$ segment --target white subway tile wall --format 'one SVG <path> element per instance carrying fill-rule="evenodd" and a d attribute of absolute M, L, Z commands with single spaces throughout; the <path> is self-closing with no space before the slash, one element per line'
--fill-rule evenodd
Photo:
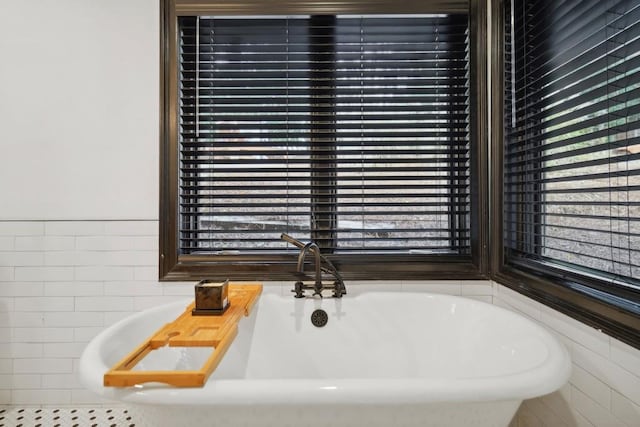
<path fill-rule="evenodd" d="M 82 389 L 76 375 L 79 358 L 86 343 L 105 327 L 137 311 L 163 303 L 192 297 L 192 283 L 158 283 L 157 275 L 158 222 L 152 221 L 0 221 L 0 405 L 49 407 L 56 406 L 113 406 Z M 356 281 L 348 283 L 349 292 L 378 291 L 436 292 L 463 296 L 499 305 L 521 313 L 546 326 L 566 344 L 574 360 L 574 371 L 569 385 L 554 394 L 525 402 L 513 422 L 512 427 L 537 426 L 557 427 L 592 426 L 610 426 L 640 427 L 640 352 L 601 333 L 504 287 L 488 281 L 396 281 L 392 282 Z M 264 291 L 289 295 L 292 283 L 286 282 L 267 282 Z"/>
<path fill-rule="evenodd" d="M 525 401 L 511 425 L 513 427 L 543 426 L 548 427 L 640 427 L 640 351 L 633 348 L 599 331 L 521 295 L 507 287 L 494 283 L 493 303 L 497 305 L 507 308 L 531 318 L 544 326 L 553 333 L 565 344 L 572 358 L 573 370 L 569 383 L 560 391 L 544 397 Z"/>

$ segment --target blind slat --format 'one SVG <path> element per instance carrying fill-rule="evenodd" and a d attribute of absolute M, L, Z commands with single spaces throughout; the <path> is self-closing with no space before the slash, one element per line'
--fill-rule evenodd
<path fill-rule="evenodd" d="M 554 2 L 550 0 L 525 0 L 506 4 L 508 16 L 513 12 L 515 34 L 506 26 L 506 42 L 512 43 L 505 58 L 504 243 L 507 262 L 519 265 L 544 261 L 595 276 L 640 288 L 640 181 L 640 54 L 640 4 L 631 0 L 570 2 Z"/>

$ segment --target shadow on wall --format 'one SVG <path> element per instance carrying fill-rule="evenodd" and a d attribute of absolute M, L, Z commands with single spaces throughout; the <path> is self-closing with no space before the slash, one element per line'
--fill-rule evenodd
<path fill-rule="evenodd" d="M 9 347 L 11 344 L 11 338 L 10 333 L 11 329 L 10 324 L 9 308 L 6 303 L 0 300 L 0 343 L 2 343 L 3 348 L 6 348 L 8 353 L 11 354 Z"/>
<path fill-rule="evenodd" d="M 12 361 L 13 356 L 11 334 L 10 316 L 9 309 L 6 303 L 0 300 L 0 346 L 1 350 L 0 358 L 7 358 Z M 12 403 L 9 401 L 4 401 L 5 397 L 2 393 L 4 387 L 0 387 L 0 405 L 7 405 Z M 11 363 L 9 372 L 4 372 L 4 367 L 0 369 L 0 374 L 13 374 L 13 368 Z M 9 381 L 8 387 L 12 389 L 13 383 L 13 375 L 9 375 L 10 380 Z"/>
<path fill-rule="evenodd" d="M 564 388 L 548 395 L 533 399 L 525 400 L 521 406 L 509 427 L 517 427 L 546 425 L 562 427 L 579 427 L 583 425 L 576 417 L 574 411 L 572 410 L 569 395 L 570 389 L 567 384 Z"/>

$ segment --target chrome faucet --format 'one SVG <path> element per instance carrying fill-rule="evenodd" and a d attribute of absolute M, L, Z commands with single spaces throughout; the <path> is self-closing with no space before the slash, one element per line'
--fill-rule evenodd
<path fill-rule="evenodd" d="M 301 249 L 300 250 L 297 263 L 297 275 L 302 279 L 295 283 L 293 292 L 296 298 L 303 298 L 305 289 L 313 289 L 315 295 L 322 297 L 322 292 L 325 288 L 333 290 L 333 296 L 339 298 L 346 294 L 346 289 L 342 278 L 333 264 L 325 257 L 321 254 L 320 249 L 316 243 L 310 242 L 305 244 L 283 232 L 281 239 Z M 305 285 L 304 280 L 307 276 L 304 272 L 304 265 L 306 257 L 310 251 L 314 256 L 314 281 L 313 285 Z M 333 283 L 329 284 L 325 284 L 322 279 L 322 273 L 328 274 L 333 277 Z"/>

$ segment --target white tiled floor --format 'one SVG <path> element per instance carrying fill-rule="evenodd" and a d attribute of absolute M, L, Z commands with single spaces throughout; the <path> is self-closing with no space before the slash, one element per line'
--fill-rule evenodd
<path fill-rule="evenodd" d="M 134 421 L 125 409 L 91 408 L 80 408 L 76 409 L 68 408 L 24 408 L 0 407 L 0 427 L 135 427 Z"/>

